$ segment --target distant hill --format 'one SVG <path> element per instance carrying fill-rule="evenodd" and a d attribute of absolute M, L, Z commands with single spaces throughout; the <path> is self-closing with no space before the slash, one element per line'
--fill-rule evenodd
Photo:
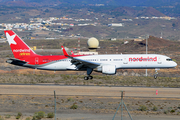
<path fill-rule="evenodd" d="M 139 11 L 132 9 L 134 8 L 126 7 L 117 7 L 119 8 L 116 8 L 110 12 L 116 14 L 117 14 L 121 16 L 123 15 L 130 16 L 135 16 L 135 14 Z"/>
<path fill-rule="evenodd" d="M 120 0 L 122 1 L 118 0 L 0 0 L 0 6 L 11 6 L 30 7 L 54 7 L 58 8 L 61 7 L 65 7 L 68 9 L 81 8 L 83 7 L 89 9 L 96 9 L 96 12 L 103 12 L 112 14 L 116 16 L 162 16 L 168 15 L 167 16 L 179 17 L 180 15 L 180 0 Z M 94 6 L 97 4 L 104 4 L 105 6 L 98 7 Z"/>
<path fill-rule="evenodd" d="M 166 15 L 157 10 L 152 7 L 147 7 L 149 8 L 146 8 L 142 10 L 137 12 L 136 16 L 166 16 Z"/>
<path fill-rule="evenodd" d="M 0 0 L 0 3 L 4 3 L 9 4 L 9 2 L 23 1 L 29 4 L 36 5 L 46 5 L 63 4 L 87 4 L 85 5 L 90 4 L 103 4 L 107 5 L 124 6 L 164 6 L 175 5 L 180 4 L 180 1 L 178 0 L 120 0 L 122 1 L 118 0 Z"/>
<path fill-rule="evenodd" d="M 164 14 L 152 7 L 148 7 L 143 9 L 137 10 L 134 9 L 130 7 L 119 7 L 117 8 L 116 8 L 111 11 L 109 11 L 112 15 L 113 14 L 117 16 L 132 16 L 136 17 L 137 15 L 137 17 L 142 16 L 149 16 L 147 17 L 155 16 L 159 17 L 160 16 L 167 16 Z M 108 10 L 107 12 L 105 13 L 108 13 Z"/>
<path fill-rule="evenodd" d="M 162 53 L 160 52 L 166 52 L 164 51 L 168 52 L 171 51 L 172 53 L 172 51 L 176 52 L 179 46 L 179 43 L 172 41 L 159 38 L 153 36 L 149 36 L 148 43 L 148 52 L 150 53 L 154 53 L 154 52 L 158 53 L 158 52 Z M 132 40 L 130 41 L 128 42 L 130 43 L 123 45 L 122 44 L 120 48 L 119 46 L 119 51 L 127 51 L 130 49 L 128 48 L 132 48 L 130 50 L 135 52 L 139 52 L 142 51 L 142 53 L 145 53 L 146 47 L 146 40 L 141 41 L 137 42 L 133 40 Z"/>

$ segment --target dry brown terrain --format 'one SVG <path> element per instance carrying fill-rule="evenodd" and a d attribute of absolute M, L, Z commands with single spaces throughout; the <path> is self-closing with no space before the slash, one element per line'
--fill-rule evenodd
<path fill-rule="evenodd" d="M 0 114 L 5 118 L 7 114 L 11 114 L 11 120 L 15 119 L 14 115 L 17 115 L 17 112 L 22 112 L 24 120 L 30 115 L 32 119 L 33 114 L 38 111 L 53 112 L 54 110 L 54 102 L 53 93 L 56 89 L 57 99 L 57 117 L 62 120 L 79 120 L 83 119 L 88 120 L 108 120 L 112 118 L 120 102 L 120 91 L 125 91 L 125 96 L 124 100 L 134 120 L 142 120 L 146 119 L 149 120 L 153 119 L 164 120 L 177 120 L 180 116 L 180 80 L 179 75 L 180 71 L 178 66 L 173 69 L 168 69 L 160 70 L 158 79 L 153 79 L 154 70 L 148 70 L 148 77 L 143 77 L 145 74 L 145 70 L 119 70 L 115 76 L 107 76 L 93 72 L 94 80 L 84 81 L 83 78 L 86 72 L 62 71 L 45 71 L 29 69 L 26 69 L 5 63 L 6 59 L 13 58 L 12 52 L 9 49 L 9 45 L 5 43 L 1 46 L 0 59 L 0 83 L 2 83 L 0 86 Z M 180 54 L 178 50 L 180 46 L 179 42 L 174 42 L 156 38 L 151 36 L 149 40 L 149 53 L 162 54 L 169 56 L 179 64 L 180 62 Z M 129 44 L 124 45 L 121 41 L 101 41 L 100 44 L 101 49 L 98 49 L 99 54 L 104 54 L 105 50 L 109 53 L 116 53 L 116 46 L 118 46 L 118 53 L 144 53 L 145 47 L 145 41 L 139 42 L 129 41 Z M 68 40 L 64 41 L 59 40 L 55 41 L 44 41 L 38 40 L 36 41 L 27 41 L 29 46 L 36 46 L 39 50 L 42 44 L 43 44 L 47 51 L 35 51 L 39 54 L 62 54 L 58 47 L 62 44 L 67 47 L 72 48 L 76 46 L 77 40 L 72 41 Z M 86 46 L 87 40 L 81 40 L 81 46 Z M 70 109 L 73 104 L 77 104 L 78 108 L 74 110 Z M 127 112 L 124 111 L 123 117 L 129 120 Z M 141 112 L 140 106 L 145 106 L 146 110 Z M 119 109 L 116 119 L 120 119 L 120 111 Z M 87 47 L 83 47 L 82 50 L 87 51 Z M 56 48 L 56 52 L 49 49 Z M 123 86 L 133 86 L 131 87 L 121 87 Z M 158 95 L 156 95 L 156 90 L 158 90 Z M 63 86 L 65 85 L 72 85 L 70 86 Z M 155 106 L 157 109 L 153 110 Z M 16 85 L 21 84 L 23 85 Z"/>
<path fill-rule="evenodd" d="M 12 115 L 11 119 L 13 119 L 13 115 L 16 115 L 18 111 L 23 113 L 24 120 L 28 116 L 32 116 L 34 112 L 41 111 L 45 111 L 46 113 L 54 111 L 54 90 L 56 91 L 57 99 L 56 104 L 57 102 L 57 117 L 62 120 L 78 120 L 82 119 L 101 120 L 108 120 L 112 118 L 119 104 L 121 91 L 125 91 L 124 101 L 130 112 L 133 118 L 139 120 L 147 119 L 149 120 L 154 119 L 167 120 L 171 119 L 178 120 L 179 116 L 180 108 L 180 95 L 179 88 L 156 88 L 134 87 L 111 87 L 89 86 L 70 86 L 48 85 L 0 85 L 0 114 L 4 116 L 8 114 Z M 143 105 L 147 107 L 147 110 L 144 111 L 140 111 L 140 106 Z M 129 119 L 127 113 L 124 108 L 123 118 Z M 78 109 L 69 109 L 74 104 L 78 105 Z M 116 119 L 120 118 L 120 111 L 119 109 Z M 157 111 L 153 110 L 154 105 L 157 107 Z M 158 90 L 158 95 L 156 95 L 156 90 Z M 176 110 L 173 113 L 172 110 Z"/>

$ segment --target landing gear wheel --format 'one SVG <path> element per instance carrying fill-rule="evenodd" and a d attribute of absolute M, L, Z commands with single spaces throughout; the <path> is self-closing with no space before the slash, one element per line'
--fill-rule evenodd
<path fill-rule="evenodd" d="M 93 76 L 88 76 L 89 79 L 93 79 Z"/>
<path fill-rule="evenodd" d="M 154 79 L 157 79 L 157 75 L 158 74 L 154 75 Z"/>
<path fill-rule="evenodd" d="M 85 76 L 84 79 L 85 80 L 93 79 L 93 76 Z"/>
<path fill-rule="evenodd" d="M 86 76 L 85 75 L 84 80 L 88 80 L 89 78 L 90 77 Z"/>
<path fill-rule="evenodd" d="M 154 80 L 155 78 L 156 80 L 158 76 L 158 72 L 156 71 L 161 70 L 159 68 L 155 68 Z"/>

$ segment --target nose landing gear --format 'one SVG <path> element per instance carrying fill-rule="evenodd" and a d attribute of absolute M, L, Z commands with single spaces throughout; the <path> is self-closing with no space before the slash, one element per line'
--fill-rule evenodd
<path fill-rule="evenodd" d="M 155 74 L 154 77 L 154 79 L 157 79 L 158 74 Z"/>
<path fill-rule="evenodd" d="M 155 70 L 154 79 L 157 79 L 158 76 L 158 72 L 157 71 L 161 69 L 157 68 Z"/>

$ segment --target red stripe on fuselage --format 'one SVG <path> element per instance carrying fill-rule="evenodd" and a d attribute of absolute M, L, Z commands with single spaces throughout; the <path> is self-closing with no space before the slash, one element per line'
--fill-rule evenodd
<path fill-rule="evenodd" d="M 54 61 L 57 62 L 60 60 L 66 59 L 69 58 L 63 55 L 48 55 L 46 56 L 37 56 L 29 57 L 25 57 L 19 60 L 25 61 L 29 64 L 32 65 L 42 65 L 47 63 L 54 62 Z M 86 55 L 71 55 L 71 57 L 77 57 L 84 56 Z"/>

